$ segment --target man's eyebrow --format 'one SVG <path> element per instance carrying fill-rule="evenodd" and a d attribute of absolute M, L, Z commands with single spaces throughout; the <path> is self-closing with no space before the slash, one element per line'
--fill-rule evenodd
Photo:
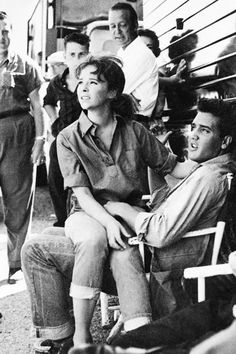
<path fill-rule="evenodd" d="M 208 126 L 209 125 L 200 124 L 199 125 L 201 128 L 205 128 L 211 130 L 212 131 L 213 130 L 212 127 Z"/>

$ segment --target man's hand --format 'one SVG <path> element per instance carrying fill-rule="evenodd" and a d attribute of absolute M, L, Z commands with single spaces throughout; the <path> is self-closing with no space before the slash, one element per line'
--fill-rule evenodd
<path fill-rule="evenodd" d="M 105 210 L 110 214 L 115 217 L 118 216 L 122 219 L 129 228 L 135 232 L 135 220 L 139 212 L 143 212 L 144 211 L 142 208 L 134 206 L 130 206 L 129 204 L 122 202 L 109 202 L 104 205 Z"/>
<path fill-rule="evenodd" d="M 35 164 L 37 163 L 39 165 L 45 162 L 45 156 L 44 141 L 40 140 L 35 140 L 34 146 L 33 146 L 32 150 L 31 159 L 34 165 Z"/>
<path fill-rule="evenodd" d="M 182 76 L 187 67 L 187 65 L 185 59 L 181 59 L 181 60 L 177 68 L 176 74 L 171 76 L 170 78 L 172 82 L 172 84 L 180 84 L 186 81 L 182 78 Z"/>
<path fill-rule="evenodd" d="M 132 235 L 128 233 L 124 227 L 118 221 L 114 219 L 114 221 L 113 222 L 109 222 L 107 226 L 106 227 L 108 242 L 110 247 L 116 249 L 120 250 L 124 250 L 126 248 L 126 244 L 125 243 L 122 239 L 122 235 L 123 236 L 127 238 L 131 237 Z"/>

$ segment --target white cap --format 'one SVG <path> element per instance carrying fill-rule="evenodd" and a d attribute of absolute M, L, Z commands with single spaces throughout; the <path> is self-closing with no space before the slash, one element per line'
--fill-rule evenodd
<path fill-rule="evenodd" d="M 59 63 L 63 63 L 65 62 L 64 53 L 63 51 L 59 51 L 55 52 L 48 56 L 47 61 L 46 59 L 46 63 L 51 64 Z"/>

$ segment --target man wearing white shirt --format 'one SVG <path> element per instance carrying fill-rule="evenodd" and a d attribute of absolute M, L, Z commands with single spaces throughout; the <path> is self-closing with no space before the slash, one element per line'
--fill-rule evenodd
<path fill-rule="evenodd" d="M 124 92 L 132 95 L 137 105 L 138 114 L 150 118 L 155 105 L 158 93 L 158 66 L 154 55 L 146 46 L 137 34 L 138 22 L 137 14 L 132 6 L 126 3 L 117 3 L 109 10 L 109 26 L 112 37 L 121 47 L 118 51 L 118 56 L 123 60 L 123 69 L 126 81 Z"/>

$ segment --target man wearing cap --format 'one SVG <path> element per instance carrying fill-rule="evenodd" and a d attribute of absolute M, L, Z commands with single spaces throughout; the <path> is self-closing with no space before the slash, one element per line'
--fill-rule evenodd
<path fill-rule="evenodd" d="M 57 51 L 48 56 L 48 57 L 46 62 L 49 68 L 48 71 L 48 78 L 49 80 L 56 76 L 56 75 L 63 74 L 67 66 L 66 66 L 65 62 L 64 51 Z"/>
<path fill-rule="evenodd" d="M 76 89 L 78 81 L 75 75 L 76 68 L 84 59 L 88 55 L 90 38 L 84 34 L 74 32 L 68 35 L 64 39 L 64 56 L 67 67 L 63 73 L 56 76 L 51 80 L 48 86 L 46 95 L 44 98 L 44 107 L 51 120 L 51 133 L 56 138 L 61 130 L 76 120 L 80 115 L 82 109 L 78 101 Z M 57 220 L 54 224 L 54 226 L 63 227 L 67 216 L 67 199 L 68 191 L 64 189 L 63 179 L 58 162 L 56 146 L 56 139 L 55 139 L 50 146 L 49 181 L 49 189 Z M 60 105 L 59 112 L 57 108 L 58 102 Z"/>
<path fill-rule="evenodd" d="M 34 169 L 34 164 L 43 162 L 44 156 L 44 124 L 42 110 L 38 92 L 42 82 L 36 64 L 30 58 L 21 56 L 16 53 L 10 48 L 12 28 L 6 13 L 0 10 L 0 184 L 3 199 L 5 223 L 7 228 L 8 240 L 9 283 L 13 282 L 12 275 L 21 269 L 21 259 L 20 255 L 21 249 L 29 229 L 32 212 Z M 32 115 L 29 113 L 31 108 Z"/>

